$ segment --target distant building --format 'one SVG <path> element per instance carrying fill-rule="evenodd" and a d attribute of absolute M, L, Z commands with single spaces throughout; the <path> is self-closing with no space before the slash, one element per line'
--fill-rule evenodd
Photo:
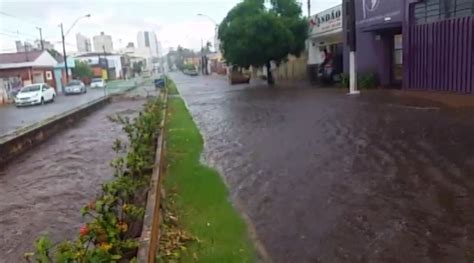
<path fill-rule="evenodd" d="M 137 39 L 137 43 L 138 49 L 149 49 L 149 52 L 152 57 L 158 57 L 160 52 L 159 51 L 159 45 L 155 33 L 150 31 L 142 31 L 138 33 Z"/>
<path fill-rule="evenodd" d="M 43 40 L 43 44 L 44 50 L 47 50 L 54 49 L 54 45 L 50 42 L 45 40 Z M 37 50 L 42 50 L 41 41 L 39 40 L 35 40 L 35 45 L 34 49 Z"/>
<path fill-rule="evenodd" d="M 47 83 L 56 89 L 56 82 L 53 73 L 54 67 L 58 62 L 46 51 L 35 51 L 11 53 L 4 53 L 0 54 L 0 79 L 11 84 L 6 91 L 10 92 L 11 88 L 18 87 L 34 83 Z"/>
<path fill-rule="evenodd" d="M 94 51 L 97 52 L 104 52 L 104 48 L 105 50 L 105 52 L 112 52 L 113 50 L 113 46 L 112 37 L 109 35 L 105 35 L 104 32 L 101 32 L 100 35 L 95 36 L 93 37 Z"/>
<path fill-rule="evenodd" d="M 108 52 L 106 52 L 105 56 L 103 52 L 92 52 L 78 55 L 73 58 L 79 60 L 85 62 L 90 65 L 93 69 L 95 77 L 102 77 L 105 79 L 120 79 L 124 77 L 124 74 L 122 64 L 122 59 L 120 54 L 116 54 Z M 107 68 L 107 75 L 104 75 L 100 72 L 104 70 Z M 101 71 L 97 72 L 93 68 L 101 68 Z"/>
<path fill-rule="evenodd" d="M 85 36 L 79 33 L 77 34 L 76 35 L 76 40 L 77 48 L 78 52 L 83 53 L 92 52 L 91 40 Z"/>
<path fill-rule="evenodd" d="M 25 41 L 26 42 L 18 41 L 20 40 L 16 41 L 15 42 L 17 52 L 27 52 L 32 51 L 34 50 L 34 46 L 30 43 Z"/>
<path fill-rule="evenodd" d="M 126 47 L 127 48 L 134 48 L 134 43 L 133 42 L 129 42 Z"/>

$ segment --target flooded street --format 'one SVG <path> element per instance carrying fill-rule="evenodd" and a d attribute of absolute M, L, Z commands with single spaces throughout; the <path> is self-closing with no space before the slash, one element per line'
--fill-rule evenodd
<path fill-rule="evenodd" d="M 474 138 L 474 110 L 448 110 L 426 102 L 405 100 L 386 96 L 382 93 L 373 92 L 359 96 L 347 96 L 341 91 L 333 89 L 277 88 L 255 85 L 229 86 L 223 77 L 190 77 L 175 73 L 173 77 L 206 141 L 205 158 L 210 165 L 218 168 L 230 187 L 232 197 L 249 217 L 255 226 L 258 237 L 274 262 L 472 262 L 474 258 Z"/>
<path fill-rule="evenodd" d="M 116 154 L 112 149 L 112 143 L 118 137 L 126 139 L 119 124 L 108 121 L 107 116 L 113 114 L 119 114 L 132 117 L 140 111 L 145 100 L 124 100 L 112 103 L 93 113 L 69 129 L 64 131 L 12 162 L 0 172 L 0 262 L 22 262 L 23 253 L 31 250 L 34 240 L 42 233 L 48 233 L 54 241 L 62 240 L 75 237 L 84 221 L 80 214 L 80 208 L 95 197 L 101 189 L 101 183 L 112 178 L 112 170 L 109 164 Z"/>

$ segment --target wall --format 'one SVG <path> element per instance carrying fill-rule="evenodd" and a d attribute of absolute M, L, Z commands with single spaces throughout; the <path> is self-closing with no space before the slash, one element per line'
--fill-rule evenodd
<path fill-rule="evenodd" d="M 292 56 L 290 55 L 287 62 L 282 63 L 276 68 L 274 72 L 275 76 L 274 76 L 276 80 L 303 80 L 307 79 L 307 57 L 303 55 L 299 57 Z"/>
<path fill-rule="evenodd" d="M 404 87 L 408 89 L 423 89 L 437 91 L 442 91 L 464 93 L 474 93 L 474 16 L 470 16 L 417 25 L 412 24 L 409 20 L 406 32 L 407 36 L 405 41 L 410 51 L 404 58 L 407 65 L 404 72 L 405 80 Z"/>
<path fill-rule="evenodd" d="M 389 70 L 391 61 L 391 49 L 394 34 L 401 29 L 405 12 L 404 7 L 405 0 L 355 0 L 356 14 L 356 43 L 357 47 L 356 58 L 356 66 L 358 74 L 368 72 L 377 73 L 383 85 L 390 83 L 390 74 Z M 349 52 L 345 43 L 344 60 L 344 72 L 348 73 L 349 69 L 348 57 L 349 59 Z M 348 24 L 344 16 L 343 18 L 343 25 Z M 346 36 L 346 26 L 344 26 L 344 36 Z M 343 5 L 344 14 L 346 11 Z"/>

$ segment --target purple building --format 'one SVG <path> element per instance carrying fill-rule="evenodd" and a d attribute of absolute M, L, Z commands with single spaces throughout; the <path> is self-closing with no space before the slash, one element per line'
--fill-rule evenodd
<path fill-rule="evenodd" d="M 357 74 L 376 73 L 381 86 L 434 91 L 443 91 L 465 93 L 474 93 L 474 0 L 355 0 L 356 7 L 357 63 Z M 344 68 L 348 73 L 348 53 L 346 49 Z"/>

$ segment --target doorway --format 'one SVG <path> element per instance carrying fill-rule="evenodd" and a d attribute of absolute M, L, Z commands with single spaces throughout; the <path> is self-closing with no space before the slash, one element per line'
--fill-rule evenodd
<path fill-rule="evenodd" d="M 393 37 L 392 61 L 392 73 L 391 71 L 392 79 L 392 83 L 397 86 L 402 84 L 403 78 L 403 41 L 402 34 L 395 34 Z"/>

